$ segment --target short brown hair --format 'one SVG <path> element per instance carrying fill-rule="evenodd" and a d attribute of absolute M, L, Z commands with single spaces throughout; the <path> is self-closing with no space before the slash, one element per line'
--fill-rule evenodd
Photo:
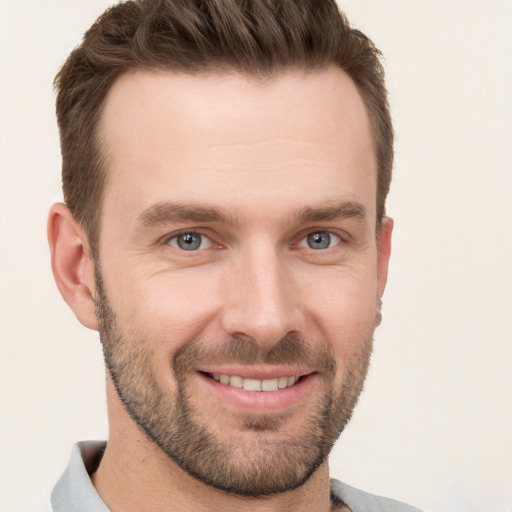
<path fill-rule="evenodd" d="M 85 229 L 93 251 L 99 241 L 100 216 L 106 171 L 97 137 L 99 121 L 106 96 L 113 83 L 121 74 L 134 69 L 160 69 L 191 73 L 236 71 L 251 75 L 267 76 L 289 69 L 317 70 L 335 64 L 349 75 L 357 87 L 365 103 L 371 120 L 378 168 L 377 217 L 379 227 L 385 208 L 385 201 L 390 185 L 393 160 L 393 132 L 379 51 L 363 33 L 350 27 L 334 0 L 134 0 L 121 3 L 107 10 L 86 33 L 81 43 L 70 55 L 54 79 L 57 92 L 57 115 L 61 140 L 63 189 L 65 201 L 76 219 Z"/>

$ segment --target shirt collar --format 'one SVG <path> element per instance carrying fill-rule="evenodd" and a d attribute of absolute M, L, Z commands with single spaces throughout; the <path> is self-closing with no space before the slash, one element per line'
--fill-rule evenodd
<path fill-rule="evenodd" d="M 73 447 L 69 462 L 63 474 L 56 484 L 51 495 L 51 503 L 53 512 L 109 512 L 109 510 L 97 492 L 92 483 L 89 475 L 97 469 L 106 445 L 105 441 L 83 441 L 78 443 Z"/>

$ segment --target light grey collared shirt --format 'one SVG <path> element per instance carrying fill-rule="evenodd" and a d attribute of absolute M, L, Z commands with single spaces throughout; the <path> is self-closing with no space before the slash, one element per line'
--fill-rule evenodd
<path fill-rule="evenodd" d="M 51 511 L 56 512 L 110 512 L 92 484 L 89 476 L 97 469 L 106 445 L 104 441 L 84 441 L 78 443 L 73 447 L 68 466 L 54 488 L 51 495 Z M 351 512 L 421 512 L 420 510 L 400 502 L 361 491 L 336 480 L 331 480 L 331 492 L 350 508 Z"/>
<path fill-rule="evenodd" d="M 63 474 L 56 484 L 51 495 L 51 510 L 54 512 L 110 512 L 106 505 L 100 497 L 92 483 L 89 475 L 93 473 L 97 468 L 106 444 L 104 441 L 83 441 L 75 444 L 72 450 L 69 462 Z"/>

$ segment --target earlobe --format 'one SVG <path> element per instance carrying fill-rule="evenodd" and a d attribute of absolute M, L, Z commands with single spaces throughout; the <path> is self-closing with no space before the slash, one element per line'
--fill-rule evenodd
<path fill-rule="evenodd" d="M 51 252 L 51 261 L 53 274 L 58 288 L 63 298 L 73 311 L 80 322 L 85 326 L 94 330 L 98 330 L 98 324 L 95 311 L 94 296 L 95 292 L 94 269 L 94 264 L 86 234 L 74 218 L 69 209 L 62 203 L 56 203 L 51 207 L 48 220 L 48 240 Z"/>
<path fill-rule="evenodd" d="M 392 234 L 394 223 L 393 219 L 389 217 L 384 217 L 382 223 L 378 239 L 378 259 L 377 264 L 378 298 L 380 299 L 384 292 L 386 286 L 388 273 L 389 261 L 391 250 L 391 246 Z"/>

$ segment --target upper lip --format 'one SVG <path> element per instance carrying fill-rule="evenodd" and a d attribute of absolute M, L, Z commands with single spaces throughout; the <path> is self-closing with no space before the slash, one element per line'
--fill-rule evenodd
<path fill-rule="evenodd" d="M 214 365 L 210 366 L 202 366 L 197 370 L 204 373 L 226 375 L 259 380 L 269 380 L 281 377 L 302 376 L 310 374 L 315 372 L 311 368 L 307 368 L 294 366 L 274 366 L 270 365 L 266 366 L 254 366 L 232 365 Z"/>

